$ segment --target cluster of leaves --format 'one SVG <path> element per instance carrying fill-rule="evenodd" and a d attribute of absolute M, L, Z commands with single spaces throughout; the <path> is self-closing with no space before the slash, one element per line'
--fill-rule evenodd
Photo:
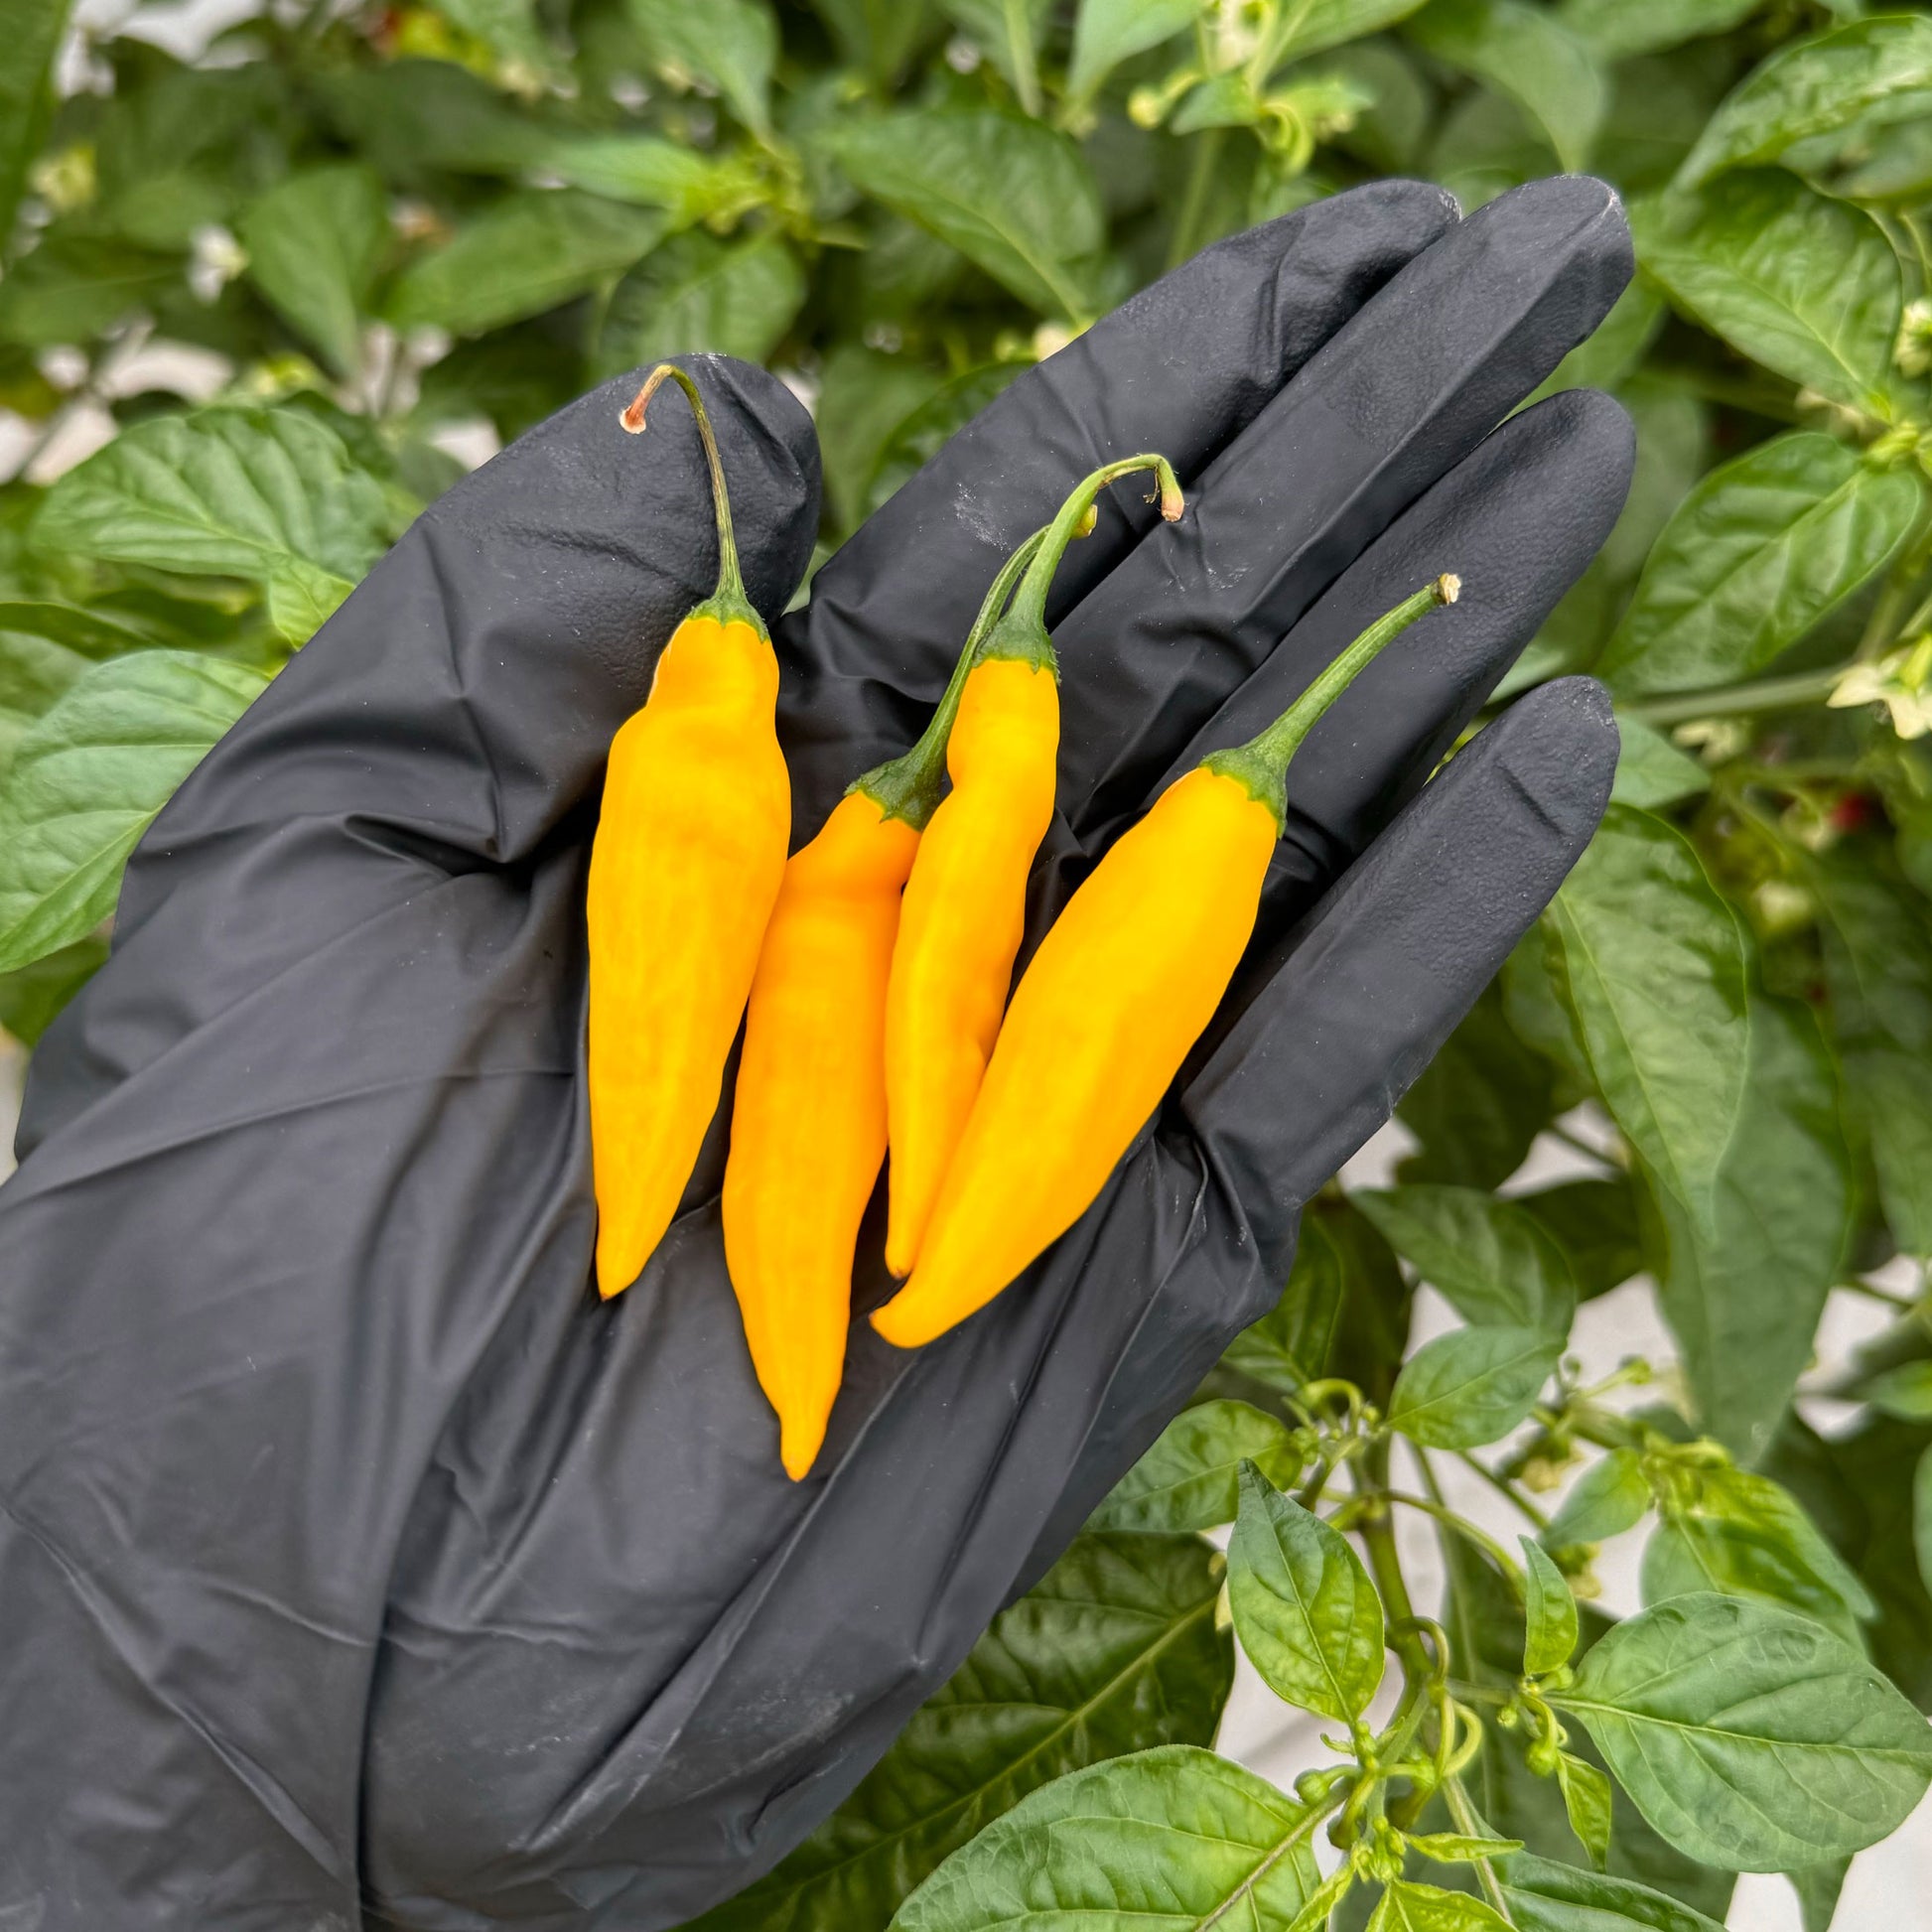
<path fill-rule="evenodd" d="M 1789 1871 L 1821 1932 L 1850 1855 L 1894 1828 L 1932 1772 L 1932 1369 L 1922 1266 L 1932 1242 L 1932 15 L 1813 0 L 422 0 L 380 9 L 319 1 L 246 19 L 189 65 L 127 37 L 65 46 L 59 5 L 0 7 L 0 406 L 33 430 L 0 505 L 0 1026 L 30 1043 L 101 958 L 123 858 L 183 775 L 459 467 L 453 429 L 512 436 L 606 372 L 695 347 L 768 360 L 816 400 L 834 545 L 1018 372 L 1130 291 L 1218 235 L 1384 172 L 1433 177 L 1470 206 L 1560 166 L 1604 173 L 1629 200 L 1641 273 L 1606 325 L 1552 380 L 1611 387 L 1638 425 L 1637 482 L 1616 532 L 1499 694 L 1578 668 L 1608 682 L 1625 732 L 1615 805 L 1551 910 L 1400 1107 L 1417 1145 L 1391 1187 L 1316 1201 L 1293 1281 L 1041 1586 L 1011 1607 L 849 1802 L 778 1869 L 704 1921 L 708 1932 L 1076 1924 L 1136 1909 L 1169 1923 L 1690 1931 L 1722 1919 L 1735 1869 Z M 1672 1402 L 1630 1412 L 1581 1382 L 1564 1349 L 1578 1306 L 1640 1275 L 1652 1282 L 1682 1358 Z M 1791 1412 L 1827 1296 L 1902 1253 L 1922 1268 L 1842 1396 L 1856 1420 L 1827 1440 Z M 1337 1726 L 1334 1756 L 1285 1793 L 1211 1753 L 1238 1639 L 1276 1693 Z M 1539 1137 L 1573 1135 L 1580 1106 L 1615 1131 L 1586 1179 L 1503 1193 Z M 1536 1533 L 1512 1552 L 1445 1503 L 1436 1463 L 1475 1463 Z M 1642 1611 L 1617 1624 L 1584 1607 L 1598 1545 L 1642 1531 Z M 1435 1519 L 1449 1583 L 1437 1619 L 1416 1613 L 1391 1526 L 1398 1511 Z M 1465 1325 L 1409 1352 L 1415 1284 L 1440 1290 Z M 39 480 L 81 433 L 111 439 L 53 483 Z M 1315 1832 L 1343 1853 L 1323 1880 Z"/>

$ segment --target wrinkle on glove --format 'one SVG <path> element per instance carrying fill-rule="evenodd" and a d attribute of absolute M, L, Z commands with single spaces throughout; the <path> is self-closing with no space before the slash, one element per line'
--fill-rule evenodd
<path fill-rule="evenodd" d="M 555 416 L 435 504 L 181 789 L 131 863 L 111 959 L 42 1043 L 0 1222 L 0 1926 L 43 1932 L 652 1931 L 676 1925 L 761 1874 L 839 1803 L 1013 1591 L 1041 1571 L 1286 1275 L 1300 1202 L 1381 1119 L 1539 910 L 1595 826 L 1616 755 L 1608 707 L 1586 681 L 1545 686 L 1423 781 L 1614 521 L 1629 477 L 1628 425 L 1606 399 L 1566 395 L 1509 416 L 1610 305 L 1631 268 L 1620 208 L 1602 184 L 1571 177 L 1508 194 L 1463 222 L 1438 189 L 1390 182 L 1331 199 L 1206 251 L 1012 385 L 817 574 L 810 605 L 775 624 L 798 843 L 854 776 L 916 735 L 997 563 L 1096 461 L 1153 447 L 1176 460 L 1190 498 L 1178 527 L 1117 489 L 1055 599 L 1067 704 L 1059 814 L 1034 885 L 1033 935 L 1173 767 L 1287 702 L 1360 623 L 1442 569 L 1464 574 L 1464 601 L 1418 623 L 1320 725 L 1291 774 L 1291 823 L 1255 947 L 1219 1025 L 1087 1216 L 993 1305 L 924 1351 L 900 1353 L 857 1323 L 826 1449 L 806 1483 L 785 1480 L 724 1267 L 717 1204 L 730 1112 L 722 1107 L 671 1234 L 626 1296 L 598 1305 L 583 1066 L 585 870 L 605 748 L 647 691 L 658 648 L 716 569 L 708 495 L 689 414 L 665 398 L 640 440 L 618 428 L 631 375 Z M 818 459 L 804 412 L 759 370 L 688 357 L 718 425 L 753 599 L 774 617 L 804 571 L 817 518 Z M 890 1290 L 870 1231 L 857 1292 L 869 1308 Z"/>

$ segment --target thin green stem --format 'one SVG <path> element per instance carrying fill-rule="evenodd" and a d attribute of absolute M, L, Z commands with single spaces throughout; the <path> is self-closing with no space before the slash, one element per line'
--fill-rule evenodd
<path fill-rule="evenodd" d="M 1457 1451 L 1457 1459 L 1508 1501 L 1540 1532 L 1548 1527 L 1551 1518 L 1517 1491 L 1515 1486 L 1467 1451 Z"/>
<path fill-rule="evenodd" d="M 1856 1294 L 1887 1306 L 1903 1313 L 1909 1314 L 1916 1311 L 1918 1305 L 1913 1299 L 1896 1295 L 1867 1282 L 1855 1278 L 1848 1278 L 1833 1285 L 1838 1289 Z"/>
<path fill-rule="evenodd" d="M 1468 1798 L 1460 1777 L 1446 1778 L 1443 1788 L 1447 1804 L 1459 1832 L 1469 1837 L 1486 1837 L 1487 1833 Z M 1491 1862 L 1485 1858 L 1473 1862 L 1479 1882 L 1490 1905 L 1507 1924 L 1514 1924 Z"/>
<path fill-rule="evenodd" d="M 1640 700 L 1626 707 L 1632 715 L 1658 729 L 1697 720 L 1810 705 L 1830 696 L 1851 665 L 1843 664 L 1823 670 L 1752 681 L 1721 689 Z"/>
<path fill-rule="evenodd" d="M 1191 167 L 1170 245 L 1167 265 L 1169 270 L 1177 267 L 1197 251 L 1195 233 L 1201 221 L 1213 176 L 1224 143 L 1225 129 L 1213 128 L 1204 131 L 1195 140 Z"/>
<path fill-rule="evenodd" d="M 1383 1501 L 1413 1508 L 1433 1518 L 1488 1555 L 1520 1596 L 1523 1588 L 1520 1566 L 1498 1541 L 1446 1505 L 1401 1491 L 1384 1490 L 1381 1497 Z"/>
<path fill-rule="evenodd" d="M 1358 1528 L 1392 1633 L 1390 1641 L 1407 1675 L 1414 1679 L 1432 1676 L 1432 1666 L 1415 1628 L 1407 1627 L 1416 1613 L 1403 1572 L 1392 1523 L 1385 1504 L 1390 1450 L 1386 1442 L 1373 1444 L 1351 1472 L 1359 1496 L 1370 1508 Z"/>

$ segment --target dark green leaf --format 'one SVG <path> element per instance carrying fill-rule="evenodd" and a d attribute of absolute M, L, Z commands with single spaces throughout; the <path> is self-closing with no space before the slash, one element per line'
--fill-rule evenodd
<path fill-rule="evenodd" d="M 1388 1886 L 1369 1923 L 1369 1932 L 1508 1932 L 1508 1924 L 1490 1905 L 1465 1893 L 1449 1891 L 1407 1880 L 1396 1880 Z"/>
<path fill-rule="evenodd" d="M 107 958 L 106 942 L 89 936 L 0 977 L 0 1028 L 26 1046 L 34 1046 L 54 1020 Z"/>
<path fill-rule="evenodd" d="M 181 574 L 236 576 L 264 584 L 276 629 L 294 642 L 312 633 L 361 577 L 384 544 L 388 511 L 380 483 L 351 461 L 337 435 L 300 410 L 219 408 L 185 416 L 157 416 L 135 425 L 52 486 L 33 529 L 36 543 L 47 552 L 149 566 Z"/>
<path fill-rule="evenodd" d="M 1932 1422 L 1932 1359 L 1900 1364 L 1872 1378 L 1860 1390 L 1861 1397 L 1883 1413 L 1900 1421 L 1918 1423 Z"/>
<path fill-rule="evenodd" d="M 1801 1007 L 1754 994 L 1751 1001 L 1750 1068 L 1736 1130 L 1720 1163 L 1713 1220 L 1704 1226 L 1659 1189 L 1650 1192 L 1650 1247 L 1663 1311 L 1682 1348 L 1685 1373 L 1698 1423 L 1747 1461 L 1761 1453 L 1810 1355 L 1816 1324 L 1850 1239 L 1854 1207 L 1852 1180 L 1831 1058 L 1814 1016 Z"/>
<path fill-rule="evenodd" d="M 1081 0 L 1075 23 L 1072 55 L 1067 77 L 1068 92 L 1077 100 L 1091 100 L 1115 66 L 1187 30 L 1200 13 L 1198 0 Z"/>
<path fill-rule="evenodd" d="M 880 449 L 866 492 L 868 513 L 879 508 L 958 432 L 1024 371 L 1024 363 L 998 362 L 970 369 L 951 379 L 898 423 Z"/>
<path fill-rule="evenodd" d="M 1352 1198 L 1401 1256 L 1444 1295 L 1467 1323 L 1537 1328 L 1559 1339 L 1567 1336 L 1578 1299 L 1577 1284 L 1562 1250 L 1524 1208 L 1472 1187 L 1412 1182 L 1389 1190 L 1359 1190 Z"/>
<path fill-rule="evenodd" d="M 1665 319 L 1662 298 L 1654 286 L 1640 279 L 1629 283 L 1592 335 L 1569 351 L 1535 394 L 1539 396 L 1577 387 L 1613 388 L 1636 367 Z"/>
<path fill-rule="evenodd" d="M 1708 880 L 1696 849 L 1666 822 L 1628 807 L 1613 805 L 1547 914 L 1554 967 L 1600 1096 L 1619 1128 L 1701 1224 L 1713 1218 L 1720 1164 L 1742 1105 L 1749 1053 L 1743 945 L 1735 917 Z"/>
<path fill-rule="evenodd" d="M 896 79 L 932 26 L 926 0 L 813 0 L 819 13 L 827 20 L 846 64 L 859 68 L 882 89 Z"/>
<path fill-rule="evenodd" d="M 240 217 L 239 234 L 249 256 L 248 275 L 290 327 L 313 344 L 338 374 L 346 375 L 357 365 L 366 296 L 389 233 L 386 198 L 380 178 L 364 164 L 348 163 L 312 170 L 292 177 L 253 201 Z"/>
<path fill-rule="evenodd" d="M 1653 548 L 1634 601 L 1595 668 L 1619 697 L 1717 686 L 1755 675 L 1885 564 L 1906 536 L 1923 501 L 1923 487 L 1908 470 L 1877 468 L 1822 433 L 1793 433 L 1762 444 L 1706 478 L 1683 503 Z"/>
<path fill-rule="evenodd" d="M 1681 1850 L 1723 1869 L 1796 1869 L 1862 1849 L 1887 1835 L 1912 1811 L 1932 1778 L 1932 1729 L 1887 1681 L 1853 1648 L 1808 1618 L 1745 1599 L 1705 1594 L 1674 1597 L 1613 1628 L 1583 1658 L 1573 1688 L 1551 1695 L 1552 1704 L 1583 1719 L 1616 1778 L 1652 1825 Z"/>
<path fill-rule="evenodd" d="M 1902 307 L 1897 260 L 1873 219 L 1860 210 L 1820 195 L 1782 170 L 1758 170 L 1724 177 L 1693 193 L 1673 194 L 1632 207 L 1631 217 L 1640 263 L 1679 307 L 1751 358 L 1835 401 L 1881 419 L 1916 406 L 1902 394 L 1890 360 Z"/>
<path fill-rule="evenodd" d="M 1698 37 L 1725 32 L 1761 8 L 1764 0 L 1561 0 L 1557 16 L 1604 62 L 1670 49 Z"/>
<path fill-rule="evenodd" d="M 1021 104 L 1029 114 L 1038 114 L 1041 104 L 1037 63 L 1039 46 L 1053 0 L 939 0 L 944 11 L 981 50 L 1014 87 Z"/>
<path fill-rule="evenodd" d="M 781 339 L 805 300 L 807 282 L 795 256 L 775 233 L 729 243 L 695 230 L 665 243 L 622 279 L 611 303 L 601 341 L 600 367 L 608 373 L 654 362 L 681 351 L 710 350 L 762 362 Z"/>
<path fill-rule="evenodd" d="M 1916 14 L 1896 14 L 1846 24 L 1777 51 L 1749 73 L 1715 113 L 1681 171 L 1685 185 L 1696 185 L 1729 168 L 1772 162 L 1796 143 L 1881 110 L 1888 119 L 1910 119 L 1932 107 L 1932 21 Z"/>
<path fill-rule="evenodd" d="M 1567 1256 L 1584 1299 L 1592 1299 L 1625 1282 L 1643 1266 L 1635 1194 L 1628 1176 L 1619 1174 L 1613 1178 L 1583 1178 L 1517 1197 L 1519 1205 L 1549 1232 Z"/>
<path fill-rule="evenodd" d="M 1384 1622 L 1381 1601 L 1353 1550 L 1338 1532 L 1278 1491 L 1250 1463 L 1241 1470 L 1239 1515 L 1229 1550 L 1229 1592 L 1236 1632 L 1251 1662 L 1276 1695 L 1301 1708 L 1345 1724 L 1362 1716 L 1384 1673 Z"/>
<path fill-rule="evenodd" d="M 1087 1525 L 1092 1531 L 1202 1531 L 1233 1522 L 1238 1511 L 1240 1465 L 1249 1459 L 1278 1487 L 1291 1486 L 1303 1463 L 1284 1423 L 1243 1402 L 1217 1399 L 1188 1409 L 1173 1421 L 1097 1509 Z"/>
<path fill-rule="evenodd" d="M 0 286 L 0 339 L 34 348 L 86 342 L 181 287 L 185 270 L 181 257 L 57 222 L 9 271 Z"/>
<path fill-rule="evenodd" d="M 519 111 L 486 82 L 450 61 L 404 60 L 369 68 L 315 72 L 308 79 L 345 138 L 386 176 L 410 178 L 427 169 L 515 177 L 546 164 L 555 133 Z"/>
<path fill-rule="evenodd" d="M 1491 1326 L 1455 1330 L 1427 1343 L 1406 1362 L 1397 1380 L 1388 1413 L 1389 1426 L 1426 1447 L 1459 1449 L 1474 1448 L 1500 1440 L 1527 1418 L 1562 1353 L 1562 1338 L 1534 1328 Z"/>
<path fill-rule="evenodd" d="M 1518 1171 L 1536 1137 L 1555 1112 L 1550 1068 L 1543 1057 L 1516 1035 L 1504 1014 L 1501 986 L 1492 983 L 1397 1106 L 1399 1118 L 1421 1141 L 1421 1151 L 1403 1161 L 1396 1173 L 1402 1183 L 1447 1182 L 1492 1189 Z"/>
<path fill-rule="evenodd" d="M 494 424 L 504 440 L 509 442 L 565 404 L 579 391 L 579 357 L 574 348 L 556 339 L 543 325 L 525 325 L 455 345 L 451 352 L 424 372 L 418 414 L 431 423 L 481 413 Z"/>
<path fill-rule="evenodd" d="M 44 137 L 51 97 L 52 67 L 65 35 L 69 8 L 67 0 L 6 0 L 0 7 L 0 255 L 5 255 L 28 171 Z"/>
<path fill-rule="evenodd" d="M 1408 34 L 1429 53 L 1510 96 L 1536 120 L 1567 169 L 1584 167 L 1605 107 L 1605 86 L 1587 46 L 1549 14 L 1518 0 L 1434 0 L 1408 24 Z"/>
<path fill-rule="evenodd" d="M 507 79 L 525 83 L 562 79 L 561 66 L 539 23 L 535 0 L 435 0 L 436 9 L 463 31 L 475 37 L 495 55 Z"/>
<path fill-rule="evenodd" d="M 1297 61 L 1378 32 L 1419 12 L 1424 0 L 1291 0 L 1277 11 L 1273 43 L 1265 65 L 1271 73 L 1288 62 Z"/>
<path fill-rule="evenodd" d="M 768 1875 L 694 1924 L 695 1932 L 787 1932 L 818 1925 L 856 1932 L 885 1925 L 903 1897 L 947 1857 L 1028 1794 L 1070 1770 L 1155 1745 L 1211 1742 L 1232 1681 L 1232 1642 L 1214 1618 L 1223 1561 L 1196 1536 L 1080 1537 L 1035 1588 L 1002 1612 L 949 1683 L 925 1704 L 851 1797 Z"/>
<path fill-rule="evenodd" d="M 1723 1932 L 1717 1922 L 1695 1909 L 1627 1878 L 1603 1876 L 1523 1852 L 1509 1860 L 1502 1890 L 1520 1932 Z"/>
<path fill-rule="evenodd" d="M 714 85 L 744 125 L 762 135 L 770 131 L 769 90 L 779 47 L 778 23 L 766 0 L 706 0 L 698 7 L 685 0 L 625 0 L 630 14 L 660 65 Z"/>
<path fill-rule="evenodd" d="M 1526 1536 L 1519 1539 L 1524 1553 L 1526 1586 L 1526 1632 L 1524 1666 L 1525 1674 L 1537 1677 L 1557 1670 L 1569 1663 L 1579 1640 L 1579 1620 L 1576 1600 L 1564 1576 L 1541 1546 Z M 1604 1840 L 1608 1835 L 1607 1802 L 1604 1806 Z"/>
<path fill-rule="evenodd" d="M 1634 1527 L 1651 1508 L 1651 1490 L 1636 1449 L 1618 1447 L 1590 1464 L 1567 1492 L 1562 1505 L 1541 1536 L 1546 1547 L 1552 1549 L 1604 1542 Z"/>
<path fill-rule="evenodd" d="M 1917 1464 L 1913 1484 L 1913 1540 L 1920 1577 L 1927 1590 L 1932 1592 L 1932 1449 L 1928 1449 Z"/>
<path fill-rule="evenodd" d="M 1341 1260 L 1342 1292 L 1330 1338 L 1325 1373 L 1355 1383 L 1370 1401 L 1385 1407 L 1407 1348 L 1412 1316 L 1412 1294 L 1395 1255 L 1373 1224 L 1346 1200 L 1319 1197 L 1303 1211 L 1303 1240 L 1312 1222 L 1319 1222 Z"/>
<path fill-rule="evenodd" d="M 1276 1309 L 1236 1336 L 1223 1355 L 1223 1362 L 1273 1389 L 1290 1394 L 1327 1373 L 1329 1351 L 1345 1290 L 1346 1260 L 1321 1220 L 1311 1217 L 1304 1220 L 1291 1278 Z"/>
<path fill-rule="evenodd" d="M 940 388 L 940 377 L 909 357 L 880 353 L 848 343 L 835 348 L 826 356 L 816 414 L 827 491 L 840 533 L 855 529 L 867 511 L 867 487 L 890 437 Z"/>
<path fill-rule="evenodd" d="M 1572 1830 L 1584 1846 L 1595 1872 L 1605 1872 L 1612 1841 L 1613 1797 L 1609 1777 L 1594 1765 L 1565 1750 L 1558 1758 L 1558 1783 Z"/>
<path fill-rule="evenodd" d="M 1037 123 L 989 110 L 906 110 L 834 130 L 826 139 L 840 165 L 860 189 L 934 232 L 1039 312 L 1085 321 L 1102 303 L 1099 260 L 1106 233 L 1098 187 L 1087 162 L 1070 140 Z"/>
<path fill-rule="evenodd" d="M 1319 1818 L 1241 1767 L 1206 1750 L 1171 1746 L 1089 1767 L 1035 1792 L 953 1857 L 905 1902 L 893 1922 L 894 1932 L 988 1932 L 1025 1925 L 1032 1932 L 1088 1932 L 1100 1925 L 1165 1914 L 1173 1925 L 1202 1925 L 1219 1918 L 1256 1932 L 1285 1932 L 1320 1880 L 1308 1844 Z"/>
<path fill-rule="evenodd" d="M 1660 732 L 1629 713 L 1619 713 L 1617 720 L 1619 735 L 1619 756 L 1611 794 L 1613 801 L 1657 811 L 1709 789 L 1711 776 L 1698 759 L 1681 751 Z"/>
<path fill-rule="evenodd" d="M 112 910 L 126 857 L 163 803 L 265 685 L 259 673 L 194 653 L 150 649 L 95 665 L 20 738 L 0 804 L 0 973 L 10 972 L 83 938 Z"/>

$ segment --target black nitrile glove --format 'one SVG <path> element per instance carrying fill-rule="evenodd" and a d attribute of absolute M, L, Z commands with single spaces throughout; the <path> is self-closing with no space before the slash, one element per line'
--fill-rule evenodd
<path fill-rule="evenodd" d="M 0 1226 L 0 1928 L 48 1932 L 346 1932 L 346 1928 L 667 1928 L 754 1879 L 835 1806 L 1010 1595 L 1034 1579 L 1286 1278 L 1301 1204 L 1383 1119 L 1566 874 L 1603 808 L 1617 741 L 1599 688 L 1570 679 L 1526 697 L 1423 791 L 1424 778 L 1607 532 L 1625 493 L 1632 439 L 1613 402 L 1570 392 L 1503 420 L 1606 311 L 1631 267 L 1622 212 L 1600 183 L 1565 178 L 1514 192 L 1463 222 L 1436 189 L 1392 182 L 1338 197 L 1211 249 L 1017 382 L 822 570 L 809 608 L 778 627 L 796 843 L 811 835 L 849 780 L 917 734 L 997 564 L 1090 466 L 1139 449 L 1170 453 L 1189 489 L 1186 517 L 1163 527 L 1130 482 L 1061 574 L 1062 816 L 1037 875 L 1035 935 L 1092 859 L 1187 760 L 1248 736 L 1368 621 L 1442 570 L 1463 576 L 1462 600 L 1402 638 L 1319 727 L 1291 773 L 1290 821 L 1251 964 L 1218 1031 L 1088 1216 L 997 1303 L 927 1349 L 900 1354 L 859 1321 L 828 1446 L 809 1481 L 787 1482 L 723 1265 L 717 1205 L 728 1119 L 721 1113 L 677 1224 L 635 1288 L 607 1307 L 590 1290 L 594 1216 L 583 1075 L 585 868 L 606 745 L 646 694 L 657 649 L 716 570 L 710 504 L 689 414 L 667 397 L 639 442 L 619 427 L 628 376 L 557 415 L 433 507 L 184 786 L 129 868 L 112 960 L 40 1048 Z M 720 430 L 752 594 L 775 619 L 808 561 L 819 482 L 811 425 L 779 383 L 737 362 L 695 359 Z M 874 1235 L 860 1269 L 866 1307 L 885 1294 Z"/>

